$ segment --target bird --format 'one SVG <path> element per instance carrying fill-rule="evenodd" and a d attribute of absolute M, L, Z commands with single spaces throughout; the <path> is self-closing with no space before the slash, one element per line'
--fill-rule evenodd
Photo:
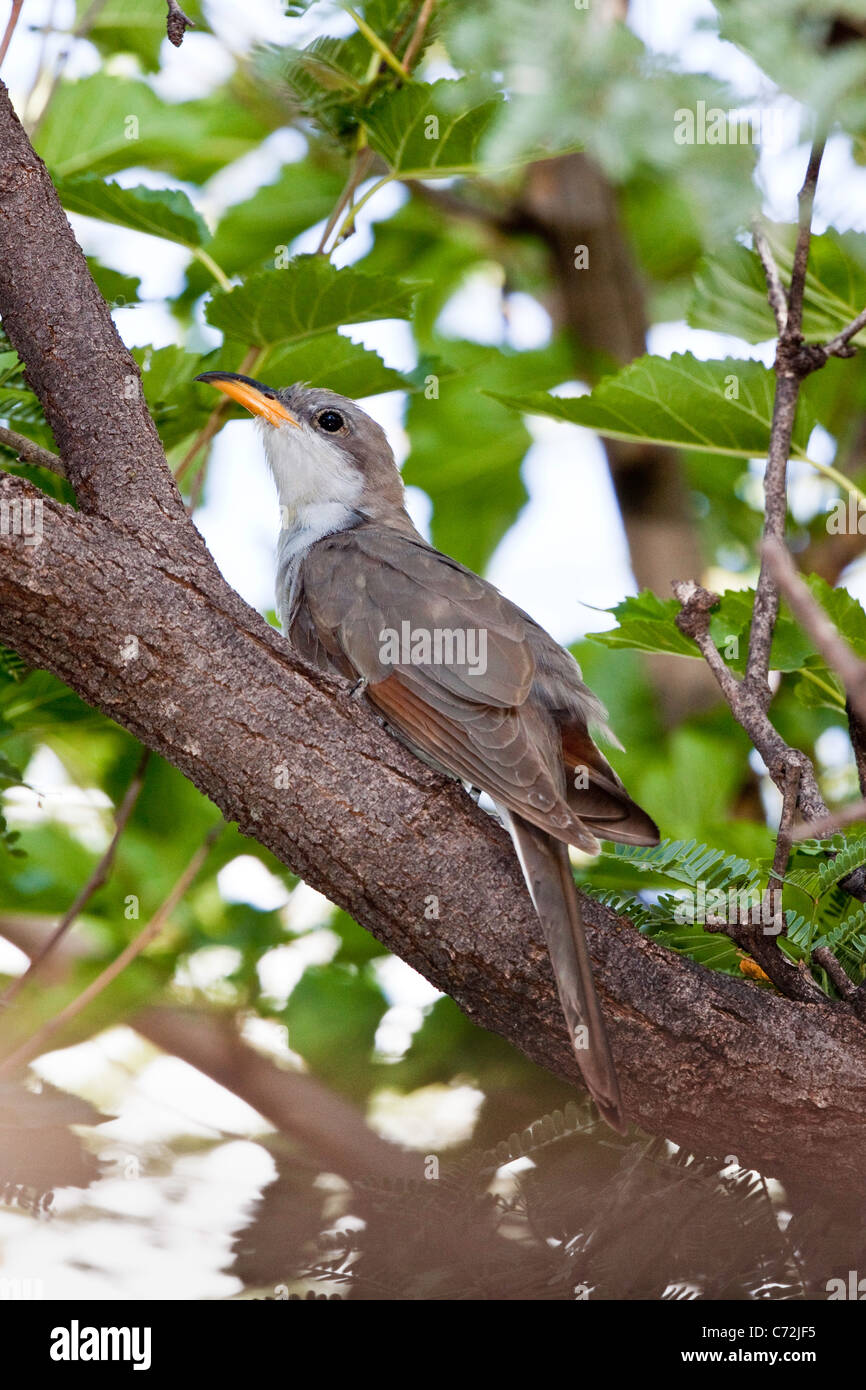
<path fill-rule="evenodd" d="M 592 973 L 568 846 L 597 854 L 600 838 L 633 845 L 658 844 L 656 823 L 633 801 L 595 742 L 594 733 L 617 742 L 606 724 L 606 710 L 584 682 L 577 661 L 527 614 L 476 573 L 430 545 L 415 527 L 405 507 L 403 483 L 384 430 L 356 402 L 325 388 L 299 384 L 277 389 L 238 373 L 211 370 L 196 377 L 245 407 L 257 421 L 280 503 L 281 525 L 277 549 L 276 598 L 282 628 L 294 650 L 314 666 L 347 679 L 393 734 L 423 760 L 477 794 L 487 793 L 512 840 L 528 890 L 543 929 L 566 1026 L 580 1071 L 603 1119 L 622 1134 L 627 1128 L 619 1082 Z"/>

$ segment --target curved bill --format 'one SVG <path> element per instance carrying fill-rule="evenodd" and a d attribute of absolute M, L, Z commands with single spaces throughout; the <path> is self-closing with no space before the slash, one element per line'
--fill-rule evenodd
<path fill-rule="evenodd" d="M 197 376 L 195 380 L 210 384 L 240 404 L 254 415 L 262 418 L 272 425 L 278 427 L 286 423 L 299 428 L 299 423 L 278 398 L 274 390 L 251 378 L 242 375 L 226 372 L 207 372 Z"/>

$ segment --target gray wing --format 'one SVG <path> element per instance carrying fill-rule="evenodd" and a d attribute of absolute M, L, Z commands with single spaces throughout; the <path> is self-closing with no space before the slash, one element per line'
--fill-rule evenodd
<path fill-rule="evenodd" d="M 366 524 L 325 538 L 310 549 L 302 569 L 303 598 L 291 637 L 306 654 L 321 648 L 344 674 L 347 666 L 367 683 L 367 696 L 409 744 L 437 765 L 490 794 L 509 809 L 565 841 L 591 852 L 598 848 L 594 835 L 584 827 L 575 789 L 569 790 L 562 740 L 565 729 L 581 729 L 601 768 L 587 762 L 590 779 L 606 783 L 595 787 L 587 811 L 607 812 L 610 824 L 627 819 L 626 806 L 633 807 L 586 732 L 586 719 L 604 713 L 585 686 L 571 657 L 489 583 L 417 538 L 384 526 Z M 402 638 L 407 623 L 411 632 L 463 634 L 467 651 L 462 660 L 444 641 L 438 659 L 408 659 L 409 651 L 395 651 L 388 634 Z M 484 660 L 469 660 L 469 633 L 475 633 L 475 658 L 483 636 Z"/>

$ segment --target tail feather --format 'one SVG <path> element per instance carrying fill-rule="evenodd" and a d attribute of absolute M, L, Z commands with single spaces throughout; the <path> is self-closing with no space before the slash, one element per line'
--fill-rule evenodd
<path fill-rule="evenodd" d="M 499 808 L 509 828 L 533 902 L 543 927 L 560 1000 L 575 1054 L 587 1087 L 604 1119 L 617 1131 L 624 1133 L 627 1128 L 616 1071 L 594 982 L 579 904 L 566 845 L 530 823 Z"/>

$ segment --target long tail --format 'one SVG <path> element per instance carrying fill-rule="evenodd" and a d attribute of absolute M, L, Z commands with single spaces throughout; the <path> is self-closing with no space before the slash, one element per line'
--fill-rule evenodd
<path fill-rule="evenodd" d="M 508 825 L 530 894 L 543 927 L 561 1004 L 576 1057 L 588 1089 L 607 1123 L 622 1134 L 627 1129 L 616 1071 L 594 983 L 579 904 L 566 845 L 545 832 L 500 807 L 499 811 Z"/>

